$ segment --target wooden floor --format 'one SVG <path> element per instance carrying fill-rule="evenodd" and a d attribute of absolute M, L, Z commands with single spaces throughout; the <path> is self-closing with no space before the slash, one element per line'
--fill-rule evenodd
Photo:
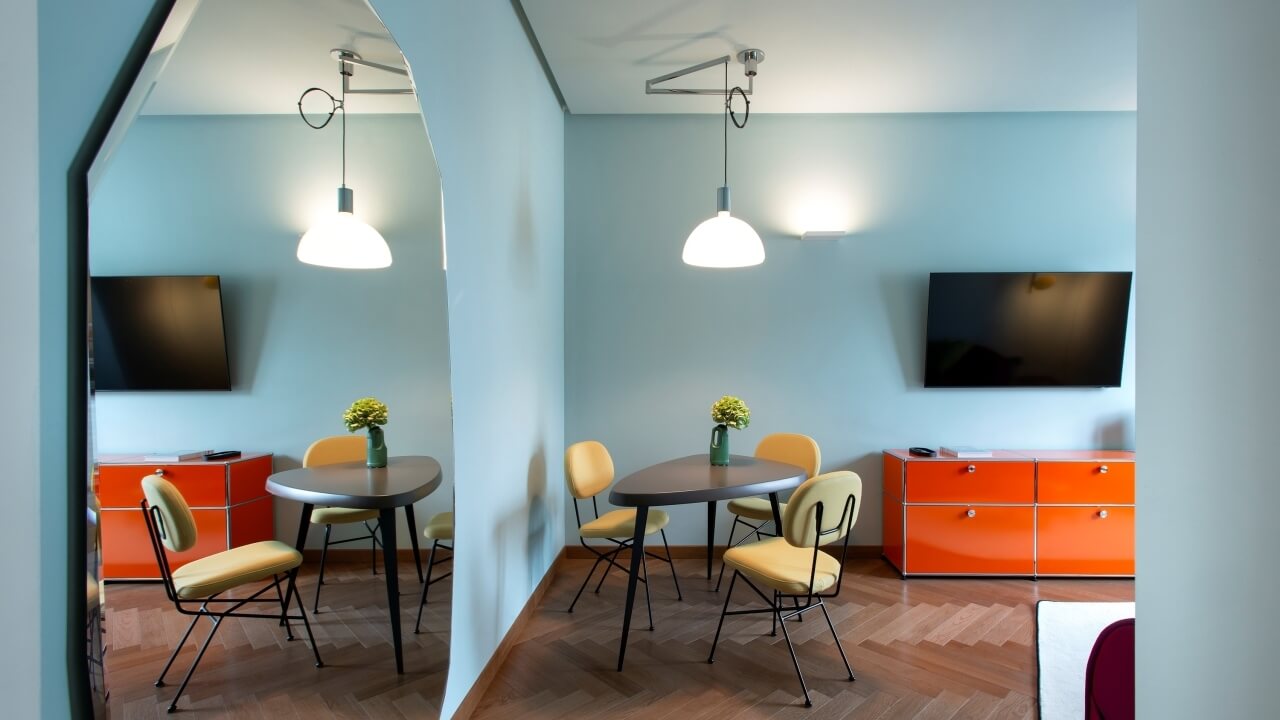
<path fill-rule="evenodd" d="M 676 602 L 666 567 L 651 562 L 656 630 L 649 633 L 641 595 L 638 599 L 624 674 L 615 671 L 625 585 L 621 573 L 613 572 L 598 596 L 588 590 L 571 615 L 564 612 L 591 563 L 587 560 L 564 562 L 542 605 L 478 706 L 477 719 L 553 718 L 631 718 L 684 720 L 746 718 L 977 720 L 1037 717 L 1034 604 L 1039 600 L 1132 601 L 1133 581 L 913 579 L 904 582 L 881 560 L 856 561 L 829 610 L 858 679 L 849 683 L 820 610 L 807 615 L 804 623 L 788 624 L 815 706 L 806 710 L 781 632 L 771 638 L 768 616 L 727 618 L 714 666 L 705 663 L 723 600 L 705 579 L 705 560 L 677 561 L 685 602 Z M 740 583 L 734 594 L 735 607 L 759 599 Z"/>
<path fill-rule="evenodd" d="M 284 629 L 269 620 L 228 620 L 223 623 L 179 704 L 178 717 L 197 718 L 416 718 L 438 718 L 447 673 L 451 580 L 432 585 L 420 635 L 412 633 L 421 588 L 413 567 L 402 562 L 399 574 L 406 674 L 396 675 L 383 575 L 372 575 L 368 564 L 328 563 L 319 614 L 310 617 L 325 668 L 316 669 L 301 626 L 294 623 L 296 641 L 286 642 Z M 155 688 L 153 682 L 190 620 L 176 612 L 159 584 L 108 584 L 106 596 L 106 658 L 109 718 L 118 719 L 173 717 L 164 713 L 210 624 L 203 620 L 166 677 L 167 687 Z M 310 611 L 315 589 L 315 564 L 308 563 L 298 585 Z"/>

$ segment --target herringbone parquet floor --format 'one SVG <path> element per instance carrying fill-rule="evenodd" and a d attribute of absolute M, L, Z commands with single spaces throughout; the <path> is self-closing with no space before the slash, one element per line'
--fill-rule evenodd
<path fill-rule="evenodd" d="M 808 614 L 804 622 L 788 624 L 815 706 L 805 709 L 782 635 L 771 637 L 769 616 L 727 618 L 714 666 L 705 663 L 723 599 L 705 578 L 704 560 L 677 561 L 685 600 L 677 603 L 665 567 L 652 565 L 655 631 L 648 632 L 642 598 L 638 596 L 624 674 L 615 670 L 625 584 L 620 573 L 613 572 L 599 595 L 585 594 L 572 615 L 564 611 L 591 563 L 583 559 L 565 562 L 539 610 L 479 705 L 477 720 L 525 718 L 631 718 L 685 720 L 732 718 L 803 718 L 807 720 L 1000 720 L 1036 717 L 1036 667 L 1033 611 L 1037 600 L 1132 600 L 1132 581 L 1059 580 L 913 579 L 904 583 L 882 560 L 853 561 L 838 599 L 829 602 L 829 610 L 858 679 L 848 683 L 821 611 Z M 739 584 L 733 606 L 744 607 L 757 597 Z"/>
<path fill-rule="evenodd" d="M 447 673 L 451 579 L 432 585 L 420 635 L 412 634 L 421 588 L 411 563 L 400 562 L 401 618 L 403 629 L 405 676 L 396 675 L 383 575 L 372 576 L 368 563 L 330 563 L 327 567 L 319 614 L 311 615 L 312 626 L 325 667 L 317 670 L 300 624 L 294 623 L 296 640 L 289 642 L 276 622 L 250 619 L 224 621 L 179 704 L 179 716 L 189 718 L 233 718 L 322 720 L 328 718 L 438 718 Z M 106 588 L 106 661 L 110 719 L 167 718 L 165 710 L 210 626 L 202 620 L 166 678 L 167 687 L 155 688 L 152 682 L 190 621 L 176 612 L 159 584 L 113 584 Z M 315 563 L 307 563 L 298 583 L 310 613 L 315 590 Z"/>

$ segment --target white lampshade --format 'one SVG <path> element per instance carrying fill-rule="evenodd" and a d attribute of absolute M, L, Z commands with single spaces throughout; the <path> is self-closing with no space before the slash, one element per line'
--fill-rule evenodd
<path fill-rule="evenodd" d="M 319 266 L 347 269 L 377 269 L 392 265 L 392 257 L 388 244 L 379 232 L 353 215 L 351 211 L 350 189 L 341 188 L 339 192 L 339 211 L 317 223 L 303 235 L 297 248 L 297 258 L 302 262 Z"/>
<path fill-rule="evenodd" d="M 719 210 L 716 216 L 702 222 L 691 232 L 683 248 L 682 259 L 688 265 L 712 268 L 734 268 L 758 265 L 765 260 L 765 252 L 761 238 L 748 223 L 731 216 L 728 206 L 728 187 L 722 187 L 719 196 Z"/>

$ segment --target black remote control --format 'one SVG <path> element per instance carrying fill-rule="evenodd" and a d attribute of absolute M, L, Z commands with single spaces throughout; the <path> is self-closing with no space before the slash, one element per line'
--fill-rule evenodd
<path fill-rule="evenodd" d="M 912 456 L 927 457 L 934 457 L 936 453 L 931 449 L 923 447 L 911 447 L 908 451 Z"/>
<path fill-rule="evenodd" d="M 207 453 L 203 456 L 204 460 L 208 461 L 239 457 L 242 453 L 237 450 L 228 450 L 226 451 L 222 451 Z"/>

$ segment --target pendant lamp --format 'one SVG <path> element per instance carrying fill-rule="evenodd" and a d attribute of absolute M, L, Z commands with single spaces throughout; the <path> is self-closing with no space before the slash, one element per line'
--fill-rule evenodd
<path fill-rule="evenodd" d="M 735 87 L 731 92 L 728 86 L 728 59 L 725 57 L 724 110 L 724 183 L 717 191 L 717 214 L 697 225 L 688 237 L 683 248 L 682 259 L 688 265 L 712 268 L 735 268 L 759 265 L 765 260 L 765 252 L 761 238 L 748 223 L 731 215 L 730 206 L 730 190 L 727 179 L 727 149 L 728 125 L 731 113 L 731 103 L 734 93 L 740 94 L 746 103 L 747 111 L 741 126 L 734 117 L 735 127 L 745 127 L 749 114 L 749 100 L 741 87 Z M 754 66 L 750 65 L 748 71 L 750 77 L 754 75 Z"/>
<path fill-rule="evenodd" d="M 309 126 L 317 129 L 324 128 L 337 110 L 342 110 L 342 182 L 338 190 L 337 211 L 316 223 L 300 238 L 296 253 L 299 261 L 312 265 L 344 269 L 375 269 L 386 268 L 392 264 L 392 256 L 387 242 L 376 229 L 359 219 L 354 213 L 353 190 L 344 185 L 346 164 L 345 143 L 346 134 L 345 117 L 346 78 L 351 74 L 350 65 L 340 60 L 340 74 L 344 76 L 342 96 L 339 101 L 320 88 L 312 88 L 304 92 L 298 103 L 300 113 Z M 333 109 L 323 124 L 313 125 L 302 109 L 302 103 L 307 94 L 314 91 L 322 92 L 333 101 Z"/>

